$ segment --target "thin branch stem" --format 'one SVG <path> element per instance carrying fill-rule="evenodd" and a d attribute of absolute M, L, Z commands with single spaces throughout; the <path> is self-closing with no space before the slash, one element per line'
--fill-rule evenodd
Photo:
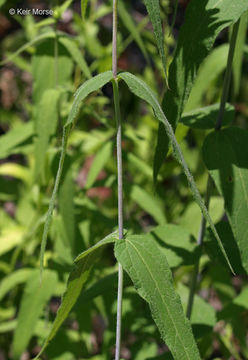
<path fill-rule="evenodd" d="M 234 24 L 230 43 L 226 70 L 223 84 L 223 88 L 220 106 L 216 124 L 215 131 L 220 130 L 222 125 L 224 116 L 226 103 L 227 101 L 230 88 L 231 77 L 232 73 L 232 66 L 235 49 L 236 41 L 240 24 L 240 20 L 239 20 Z M 206 219 L 202 216 L 200 229 L 197 242 L 199 251 L 197 259 L 194 268 L 190 289 L 187 307 L 186 316 L 190 319 L 192 312 L 194 300 L 194 297 L 199 279 L 199 263 L 203 248 L 203 241 L 205 233 L 206 227 Z M 210 175 L 208 175 L 207 190 L 206 189 L 205 202 L 206 208 L 208 209 L 210 201 L 212 185 L 213 184 Z"/>
<path fill-rule="evenodd" d="M 122 134 L 121 121 L 120 104 L 118 84 L 117 73 L 117 10 L 118 0 L 113 0 L 113 25 L 112 60 L 112 69 L 114 80 L 112 81 L 113 85 L 114 101 L 116 122 L 117 124 L 117 163 L 118 185 L 118 219 L 119 239 L 123 239 L 123 196 L 122 155 Z M 123 269 L 121 264 L 119 262 L 118 267 L 118 284 L 117 307 L 116 336 L 115 360 L 120 360 L 121 338 L 122 307 L 123 285 Z"/>
<path fill-rule="evenodd" d="M 228 57 L 227 64 L 227 68 L 225 74 L 223 86 L 223 90 L 222 94 L 220 107 L 216 124 L 216 130 L 220 130 L 222 125 L 225 111 L 225 107 L 227 100 L 230 88 L 231 77 L 232 73 L 232 66 L 235 49 L 236 41 L 238 33 L 240 23 L 240 19 L 234 24 L 230 42 Z"/>

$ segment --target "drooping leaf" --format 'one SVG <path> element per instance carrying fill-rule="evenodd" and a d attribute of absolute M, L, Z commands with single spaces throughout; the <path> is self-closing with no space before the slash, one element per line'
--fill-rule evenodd
<path fill-rule="evenodd" d="M 162 62 L 164 72 L 166 81 L 167 84 L 167 72 L 166 61 L 164 45 L 164 37 L 162 27 L 160 12 L 160 4 L 159 0 L 144 0 L 145 5 L 151 21 L 152 23 L 156 39 L 159 52 Z"/>
<path fill-rule="evenodd" d="M 188 112 L 183 113 L 182 117 L 180 120 L 181 123 L 192 128 L 199 129 L 214 129 L 216 125 L 216 121 L 219 111 L 220 104 L 210 105 L 205 107 L 196 109 Z M 223 126 L 230 125 L 234 119 L 235 111 L 234 107 L 230 104 L 226 104 L 224 117 L 223 120 Z"/>
<path fill-rule="evenodd" d="M 0 139 L 0 158 L 4 158 L 10 155 L 15 153 L 15 149 L 19 147 L 19 152 L 21 144 L 28 139 L 34 134 L 33 124 L 32 122 L 28 122 L 8 131 L 5 135 L 2 135 Z"/>
<path fill-rule="evenodd" d="M 37 136 L 35 143 L 35 177 L 36 181 L 40 176 L 44 179 L 44 167 L 45 161 L 46 151 L 48 147 L 50 138 L 55 132 L 57 127 L 58 119 L 58 104 L 61 92 L 57 89 L 49 89 L 44 92 L 40 102 L 37 105 L 36 110 L 35 125 L 35 129 Z"/>
<path fill-rule="evenodd" d="M 226 212 L 236 241 L 239 249 L 243 266 L 248 272 L 248 255 L 247 257 L 248 247 L 247 237 L 248 231 L 248 219 L 247 215 L 248 211 L 248 150 L 247 146 L 248 140 L 248 131 L 235 127 L 233 127 L 209 134 L 204 143 L 203 150 L 203 159 L 216 185 L 219 192 L 224 198 Z"/>
<path fill-rule="evenodd" d="M 17 270 L 12 273 L 11 273 L 2 280 L 0 286 L 0 300 L 10 291 L 14 288 L 16 288 L 17 285 L 26 281 L 32 272 L 34 270 L 27 268 L 23 268 L 18 270 Z"/>
<path fill-rule="evenodd" d="M 239 275 L 245 275 L 246 273 L 242 265 L 240 253 L 239 249 L 236 242 L 231 228 L 228 222 L 223 221 L 216 224 L 216 228 L 218 232 L 222 234 L 223 241 L 223 245 L 233 266 L 235 273 Z M 204 240 L 204 246 L 207 253 L 213 262 L 226 268 L 226 263 L 221 252 L 219 250 L 215 245 L 214 237 L 210 229 L 207 229 Z"/>
<path fill-rule="evenodd" d="M 126 9 L 123 1 L 119 1 L 118 4 L 118 10 L 119 16 L 121 19 L 123 23 L 123 24 L 128 30 L 132 36 L 142 52 L 147 61 L 148 59 L 148 57 L 146 49 L 139 31 L 138 31 L 137 27 L 134 22 L 131 15 L 129 13 Z"/>
<path fill-rule="evenodd" d="M 168 80 L 171 91 L 167 91 L 164 98 L 162 108 L 174 130 L 183 112 L 200 65 L 211 49 L 218 34 L 226 27 L 237 21 L 242 14 L 248 9 L 248 2 L 241 0 L 234 1 L 232 0 L 221 1 L 217 0 L 191 0 L 186 10 L 185 21 L 180 30 L 176 51 L 172 62 L 170 66 Z M 154 180 L 156 178 L 160 168 L 167 154 L 169 143 L 164 127 L 160 124 L 158 134 L 158 140 L 154 162 Z"/>
<path fill-rule="evenodd" d="M 13 359 L 18 360 L 20 359 L 23 352 L 26 348 L 31 338 L 37 322 L 42 313 L 43 309 L 45 305 L 52 295 L 57 281 L 57 276 L 55 272 L 48 270 L 44 271 L 43 282 L 44 283 L 40 284 L 39 277 L 39 271 L 34 270 L 30 277 L 27 281 L 25 289 L 22 297 L 20 309 L 18 315 L 18 321 L 16 329 L 14 334 L 13 347 Z"/>
<path fill-rule="evenodd" d="M 80 105 L 85 98 L 92 92 L 96 91 L 102 87 L 111 80 L 113 76 L 111 71 L 109 71 L 98 75 L 91 79 L 86 81 L 76 92 L 73 104 L 66 123 L 63 129 L 62 148 L 57 172 L 53 191 L 49 205 L 49 208 L 46 217 L 42 238 L 40 256 L 40 264 L 41 274 L 42 276 L 44 254 L 47 240 L 48 232 L 56 199 L 58 189 L 62 173 L 64 161 L 66 153 L 66 149 L 68 137 L 70 133 L 71 127 L 73 126 L 79 111 Z"/>
<path fill-rule="evenodd" d="M 68 37 L 62 36 L 59 37 L 59 42 L 66 48 L 71 55 L 74 60 L 78 65 L 87 79 L 90 79 L 92 77 L 91 72 L 84 58 L 74 41 Z"/>
<path fill-rule="evenodd" d="M 113 144 L 111 141 L 107 141 L 99 150 L 95 156 L 95 157 L 88 173 L 86 182 L 85 186 L 87 189 L 92 187 L 92 186 L 96 180 L 100 172 L 104 167 L 107 162 L 111 157 L 113 149 Z"/>
<path fill-rule="evenodd" d="M 175 137 L 172 127 L 165 116 L 155 95 L 151 89 L 141 80 L 135 76 L 129 73 L 120 73 L 119 77 L 124 80 L 132 92 L 137 96 L 144 100 L 152 106 L 155 115 L 158 120 L 162 123 L 165 128 L 167 135 L 171 142 L 173 149 L 174 156 L 181 165 L 186 176 L 191 190 L 194 198 L 201 210 L 203 215 L 206 219 L 210 226 L 223 253 L 230 268 L 232 268 L 222 244 L 222 243 L 207 209 L 203 201 L 188 167 L 183 156 L 181 149 Z"/>
<path fill-rule="evenodd" d="M 144 235 L 148 238 L 154 239 L 161 248 L 165 255 L 170 268 L 176 267 L 180 265 L 189 265 L 194 264 L 195 259 L 197 255 L 197 248 L 196 241 L 190 233 L 184 228 L 180 226 L 171 224 L 166 224 L 153 228 L 148 234 Z"/>
<path fill-rule="evenodd" d="M 142 236 L 129 236 L 116 242 L 115 247 L 115 255 L 132 280 L 137 291 L 142 298 L 148 302 L 154 320 L 164 341 L 169 348 L 175 360 L 180 359 L 200 359 L 199 353 L 191 330 L 189 322 L 184 314 L 182 306 L 179 297 L 174 289 L 172 276 L 165 255 L 159 248 L 154 240 L 148 240 Z"/>
<path fill-rule="evenodd" d="M 133 185 L 135 186 L 132 186 L 131 194 L 130 195 L 132 200 L 134 201 L 143 209 L 154 218 L 155 221 L 159 224 L 163 224 L 167 222 L 161 204 L 157 198 L 152 196 L 139 186 L 137 185 Z"/>
<path fill-rule="evenodd" d="M 54 337 L 62 324 L 69 314 L 69 313 L 76 302 L 90 275 L 90 273 L 94 264 L 99 257 L 101 252 L 106 245 L 115 242 L 118 238 L 118 233 L 117 231 L 109 235 L 92 247 L 80 254 L 74 261 L 74 266 L 68 278 L 66 290 L 62 298 L 61 306 L 58 311 L 49 334 L 44 343 L 40 352 L 35 359 L 38 359 L 50 342 Z"/>

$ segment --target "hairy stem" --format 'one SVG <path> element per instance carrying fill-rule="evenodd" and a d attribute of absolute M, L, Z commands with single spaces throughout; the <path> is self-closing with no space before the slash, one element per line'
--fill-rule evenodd
<path fill-rule="evenodd" d="M 112 69 L 114 80 L 112 81 L 113 85 L 114 101 L 116 122 L 117 124 L 117 164 L 118 186 L 118 217 L 119 239 L 123 239 L 123 189 L 122 166 L 122 135 L 121 122 L 120 105 L 118 84 L 117 75 L 117 6 L 118 0 L 113 0 L 113 31 L 112 54 Z M 116 336 L 115 360 L 120 360 L 121 335 L 122 308 L 123 282 L 123 269 L 121 264 L 119 262 L 118 267 L 118 284 L 117 307 Z"/>
<path fill-rule="evenodd" d="M 231 37 L 228 55 L 227 65 L 223 84 L 223 88 L 220 106 L 216 124 L 215 131 L 220 130 L 222 125 L 225 111 L 225 108 L 230 88 L 231 77 L 232 73 L 232 66 L 235 49 L 236 41 L 240 23 L 240 19 L 233 27 L 232 35 Z M 199 278 L 199 265 L 200 259 L 202 252 L 203 246 L 203 242 L 206 226 L 206 222 L 204 216 L 202 216 L 200 229 L 197 244 L 198 242 L 199 251 L 197 259 L 194 268 L 190 289 L 186 313 L 188 318 L 190 319 L 192 313 L 194 298 Z M 208 209 L 209 205 L 211 195 L 212 181 L 210 175 L 208 175 L 207 189 L 205 197 L 205 204 Z"/>

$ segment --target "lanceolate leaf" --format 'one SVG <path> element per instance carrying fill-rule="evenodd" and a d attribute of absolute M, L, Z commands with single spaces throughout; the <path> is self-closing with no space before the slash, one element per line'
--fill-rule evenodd
<path fill-rule="evenodd" d="M 74 266 L 68 278 L 66 290 L 63 296 L 61 305 L 58 311 L 52 327 L 48 336 L 40 352 L 35 359 L 38 359 L 50 342 L 54 337 L 62 324 L 67 317 L 72 308 L 76 302 L 80 294 L 90 275 L 91 270 L 94 264 L 99 257 L 101 252 L 106 245 L 117 241 L 118 237 L 118 233 L 117 231 L 109 235 L 92 247 L 82 253 L 76 258 L 74 262 Z"/>
<path fill-rule="evenodd" d="M 7 276 L 1 281 L 0 288 L 0 300 L 10 292 L 13 288 L 16 289 L 17 285 L 26 281 L 32 272 L 34 270 L 27 268 L 22 268 L 12 273 Z"/>
<path fill-rule="evenodd" d="M 141 80 L 133 75 L 129 73 L 122 73 L 118 76 L 123 79 L 134 94 L 144 100 L 152 106 L 154 113 L 156 117 L 163 125 L 167 134 L 167 135 L 171 142 L 173 149 L 174 156 L 181 165 L 188 180 L 188 182 L 195 200 L 199 206 L 204 216 L 208 222 L 227 261 L 231 270 L 232 268 L 218 234 L 215 228 L 214 224 L 204 203 L 198 190 L 194 180 L 186 163 L 180 147 L 175 137 L 172 127 L 165 116 L 155 95 L 151 89 Z"/>
<path fill-rule="evenodd" d="M 203 148 L 203 155 L 204 161 L 216 185 L 218 190 L 223 197 L 225 202 L 225 207 L 234 236 L 240 251 L 243 266 L 248 273 L 248 241 L 247 243 L 248 228 L 248 150 L 247 146 L 248 142 L 248 131 L 235 127 L 209 134 L 205 141 Z"/>
<path fill-rule="evenodd" d="M 15 148 L 16 148 L 20 149 L 19 145 L 20 145 L 34 134 L 33 124 L 32 122 L 28 122 L 11 130 L 9 130 L 7 134 L 1 136 L 0 141 L 0 158 L 4 158 L 15 152 Z"/>
<path fill-rule="evenodd" d="M 19 360 L 23 352 L 26 348 L 31 338 L 37 322 L 39 318 L 42 313 L 44 307 L 47 302 L 52 295 L 57 281 L 57 276 L 55 272 L 46 270 L 44 274 L 43 284 L 40 284 L 39 279 L 39 271 L 34 270 L 31 275 L 27 282 L 21 302 L 20 311 L 19 309 L 17 327 L 14 334 L 13 347 L 13 360 Z"/>
<path fill-rule="evenodd" d="M 112 155 L 113 149 L 113 144 L 110 140 L 105 143 L 103 147 L 100 148 L 95 157 L 88 173 L 85 187 L 88 189 L 88 188 L 92 187 L 92 186 L 96 180 L 100 172 L 104 167 L 105 165 Z"/>
<path fill-rule="evenodd" d="M 157 44 L 162 62 L 166 81 L 167 84 L 167 79 L 166 60 L 164 46 L 164 39 L 161 20 L 160 13 L 160 5 L 159 0 L 144 0 L 147 10 L 148 13 L 153 26 L 154 31 L 157 42 Z"/>
<path fill-rule="evenodd" d="M 49 143 L 50 136 L 54 134 L 56 130 L 57 126 L 58 118 L 58 104 L 60 96 L 60 91 L 56 89 L 47 89 L 44 93 L 39 104 L 37 106 L 36 110 L 35 127 L 37 138 L 35 144 L 35 156 L 36 160 L 35 165 L 35 179 L 37 180 L 40 175 L 44 176 L 44 165 L 46 153 Z"/>
<path fill-rule="evenodd" d="M 172 91 L 167 91 L 164 98 L 162 107 L 165 112 L 170 123 L 174 130 L 180 118 L 194 82 L 198 70 L 200 65 L 212 47 L 216 38 L 220 31 L 237 21 L 242 14 L 248 9 L 248 2 L 243 0 L 238 0 L 234 2 L 233 0 L 206 0 L 202 1 L 196 0 L 191 0 L 186 10 L 185 22 L 181 28 L 174 58 L 169 70 L 169 86 Z M 168 150 L 168 146 L 169 142 L 164 127 L 160 124 L 158 135 L 158 142 L 156 150 L 154 166 L 154 177 L 156 178 Z"/>
<path fill-rule="evenodd" d="M 155 241 L 141 236 L 127 236 L 126 239 L 118 240 L 115 245 L 115 254 L 118 260 L 131 278 L 137 291 L 142 298 L 147 301 L 150 307 L 153 318 L 161 334 L 162 338 L 172 353 L 175 360 L 198 360 L 200 357 L 191 329 L 190 324 L 185 315 L 179 297 L 175 291 L 171 272 L 164 253 L 160 251 Z"/>
<path fill-rule="evenodd" d="M 42 276 L 44 254 L 46 246 L 47 239 L 49 227 L 51 222 L 52 214 L 54 207 L 57 193 L 61 177 L 64 161 L 66 153 L 66 148 L 68 137 L 70 133 L 71 127 L 73 126 L 79 111 L 80 105 L 83 100 L 92 92 L 96 91 L 102 87 L 111 80 L 113 76 L 111 71 L 108 71 L 98 75 L 91 79 L 86 81 L 77 91 L 75 94 L 75 98 L 70 112 L 66 123 L 63 129 L 62 148 L 54 187 L 47 214 L 42 238 L 40 256 L 40 264 L 41 274 Z"/>
<path fill-rule="evenodd" d="M 79 66 L 82 71 L 88 80 L 89 79 L 92 77 L 91 72 L 84 58 L 74 41 L 68 37 L 62 36 L 59 37 L 59 42 L 66 48 L 71 55 L 74 60 Z"/>

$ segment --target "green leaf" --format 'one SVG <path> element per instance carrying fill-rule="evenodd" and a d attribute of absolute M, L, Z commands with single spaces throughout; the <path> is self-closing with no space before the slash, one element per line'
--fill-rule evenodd
<path fill-rule="evenodd" d="M 196 241 L 192 235 L 184 228 L 180 226 L 171 224 L 166 224 L 153 228 L 146 236 L 147 238 L 151 238 L 156 241 L 165 255 L 170 268 L 176 267 L 180 265 L 189 265 L 194 264 L 195 259 L 197 255 L 197 246 Z"/>
<path fill-rule="evenodd" d="M 129 73 L 122 73 L 118 75 L 118 76 L 125 81 L 128 86 L 133 93 L 137 96 L 144 100 L 152 106 L 155 115 L 158 120 L 161 121 L 165 128 L 167 135 L 171 142 L 173 149 L 174 156 L 181 165 L 187 178 L 189 185 L 195 200 L 199 206 L 201 210 L 203 215 L 209 224 L 225 257 L 230 268 L 232 268 L 224 249 L 222 243 L 216 230 L 214 224 L 204 203 L 198 190 L 194 180 L 187 165 L 185 161 L 180 147 L 176 139 L 172 128 L 170 124 L 165 116 L 155 95 L 151 89 L 141 80 L 133 75 Z"/>
<path fill-rule="evenodd" d="M 30 41 L 25 44 L 21 47 L 15 52 L 11 54 L 8 58 L 1 62 L 0 61 L 0 66 L 1 66 L 11 61 L 17 56 L 21 53 L 29 48 L 34 45 L 46 39 L 53 38 L 55 37 L 55 35 L 54 31 L 48 31 L 44 33 L 40 35 L 39 35 Z"/>
<path fill-rule="evenodd" d="M 160 202 L 159 201 L 156 197 L 153 197 L 143 189 L 137 185 L 133 185 L 131 190 L 131 194 L 130 195 L 132 200 L 136 202 L 137 204 L 149 214 L 151 215 L 158 224 L 163 224 L 167 222 Z"/>
<path fill-rule="evenodd" d="M 48 148 L 50 138 L 55 132 L 57 127 L 58 119 L 58 105 L 60 97 L 61 92 L 57 89 L 49 89 L 44 92 L 42 97 L 36 108 L 35 127 L 36 132 L 37 136 L 35 143 L 35 177 L 36 181 L 40 176 L 44 179 L 44 168 L 45 162 L 46 152 Z"/>
<path fill-rule="evenodd" d="M 234 1 L 232 0 L 207 0 L 203 1 L 195 0 L 191 0 L 186 10 L 185 21 L 180 30 L 176 51 L 169 70 L 169 76 L 168 80 L 171 91 L 167 91 L 164 98 L 162 107 L 166 114 L 171 126 L 175 129 L 183 111 L 198 71 L 200 65 L 211 49 L 218 34 L 226 27 L 237 21 L 242 14 L 248 9 L 248 2 L 241 0 Z M 158 140 L 155 156 L 154 165 L 154 178 L 155 180 L 168 151 L 169 143 L 164 127 L 159 125 Z"/>
<path fill-rule="evenodd" d="M 16 329 L 14 334 L 13 347 L 13 360 L 19 360 L 23 352 L 26 348 L 31 338 L 37 322 L 42 313 L 44 307 L 47 302 L 50 298 L 53 293 L 55 286 L 57 282 L 57 276 L 55 272 L 46 270 L 44 273 L 43 282 L 44 283 L 40 284 L 39 277 L 39 271 L 34 270 L 28 280 L 22 297 L 20 309 L 18 315 L 18 321 Z"/>
<path fill-rule="evenodd" d="M 79 255 L 74 261 L 74 266 L 68 278 L 66 290 L 62 298 L 62 301 L 51 329 L 40 352 L 35 359 L 38 359 L 53 338 L 73 307 L 77 300 L 89 277 L 92 269 L 95 263 L 99 257 L 101 252 L 106 245 L 117 241 L 118 237 L 118 232 L 116 231 L 106 237 L 90 248 Z"/>
<path fill-rule="evenodd" d="M 62 173 L 64 161 L 66 153 L 66 149 L 68 137 L 70 133 L 71 127 L 73 126 L 79 111 L 80 105 L 85 98 L 91 93 L 101 88 L 113 78 L 112 72 L 110 71 L 98 75 L 93 78 L 86 81 L 76 92 L 73 104 L 66 123 L 63 129 L 62 148 L 59 162 L 58 169 L 56 176 L 55 183 L 48 210 L 44 227 L 41 244 L 40 259 L 40 270 L 42 276 L 44 254 L 46 246 L 47 238 L 53 210 L 55 205 L 56 197 Z"/>
<path fill-rule="evenodd" d="M 204 143 L 203 148 L 203 159 L 216 185 L 219 192 L 224 198 L 226 212 L 236 241 L 241 255 L 243 267 L 248 271 L 248 258 L 247 254 L 248 248 L 247 236 L 248 232 L 248 223 L 247 221 L 248 207 L 248 150 L 247 146 L 248 140 L 248 131 L 239 128 L 233 127 L 209 134 Z"/>
<path fill-rule="evenodd" d="M 216 120 L 219 112 L 220 104 L 215 104 L 201 108 L 200 108 L 187 112 L 183 113 L 182 117 L 179 121 L 190 128 L 201 129 L 214 129 L 216 125 Z M 225 109 L 224 117 L 223 122 L 223 126 L 229 125 L 233 122 L 235 113 L 235 109 L 232 105 L 227 103 Z"/>
<path fill-rule="evenodd" d="M 207 333 L 213 333 L 213 328 L 217 322 L 216 315 L 214 308 L 210 304 L 206 302 L 199 296 L 195 293 L 194 300 L 194 304 L 191 317 L 190 319 L 191 321 L 193 332 L 197 339 L 207 335 Z M 180 283 L 177 289 L 180 296 L 182 303 L 183 307 L 186 311 L 189 295 L 189 289 L 185 286 Z"/>
<path fill-rule="evenodd" d="M 83 56 L 77 46 L 75 42 L 71 39 L 68 38 L 70 37 L 60 36 L 59 38 L 59 42 L 64 46 L 71 55 L 74 60 L 78 65 L 87 79 L 89 79 L 92 77 L 91 72 Z"/>
<path fill-rule="evenodd" d="M 92 187 L 92 186 L 95 182 L 100 172 L 104 167 L 110 158 L 111 158 L 113 150 L 113 144 L 111 140 L 108 141 L 102 146 L 96 154 L 87 176 L 87 180 L 85 185 L 86 189 L 88 189 Z"/>
<path fill-rule="evenodd" d="M 34 270 L 27 268 L 24 268 L 17 270 L 7 276 L 2 279 L 0 286 L 0 299 L 1 301 L 5 295 L 14 288 L 16 289 L 16 288 L 18 284 L 26 282 L 26 281 L 32 272 Z"/>
<path fill-rule="evenodd" d="M 174 289 L 172 276 L 165 255 L 160 250 L 155 241 L 146 239 L 144 236 L 127 236 L 126 239 L 118 240 L 115 245 L 115 253 L 116 257 L 131 278 L 138 293 L 149 304 L 153 318 L 161 334 L 162 338 L 172 353 L 175 360 L 180 359 L 190 359 L 188 360 L 200 359 L 199 353 L 191 330 L 189 321 L 184 314 L 180 299 Z"/>
<path fill-rule="evenodd" d="M 218 232 L 222 234 L 223 241 L 223 245 L 233 266 L 235 273 L 239 275 L 245 275 L 246 273 L 242 265 L 241 259 L 240 252 L 232 232 L 232 230 L 228 222 L 223 222 L 223 221 L 215 225 Z M 213 233 L 212 235 L 211 229 L 208 228 L 205 235 L 204 240 L 204 246 L 208 255 L 212 261 L 216 264 L 224 266 L 226 269 L 226 262 L 222 254 L 219 250 L 219 248 L 216 248 Z"/>
<path fill-rule="evenodd" d="M 47 39 L 39 44 L 36 49 L 35 53 L 32 57 L 32 65 L 33 87 L 33 100 L 36 104 L 39 103 L 45 91 L 49 89 L 53 89 L 58 86 L 64 87 L 68 86 L 71 82 L 71 78 L 73 69 L 73 62 L 71 58 L 70 54 L 65 47 L 58 42 L 58 54 L 57 59 L 54 55 L 54 47 L 55 39 Z"/>
<path fill-rule="evenodd" d="M 215 80 L 223 73 L 226 67 L 228 55 L 229 48 L 229 44 L 224 44 L 219 46 L 211 51 L 209 55 L 205 58 L 200 67 L 189 97 L 184 109 L 185 113 L 186 112 L 193 110 L 202 105 L 202 101 L 205 93 L 209 88 L 213 82 Z"/>
<path fill-rule="evenodd" d="M 18 152 L 19 151 L 22 143 L 30 138 L 34 133 L 33 127 L 33 123 L 32 122 L 28 122 L 8 131 L 6 134 L 1 136 L 0 141 L 0 158 L 5 158 L 10 155 L 15 153 L 17 147 L 18 148 L 19 148 Z"/>
<path fill-rule="evenodd" d="M 139 31 L 138 31 L 137 27 L 132 18 L 132 17 L 126 9 L 124 4 L 123 1 L 119 1 L 118 4 L 118 12 L 123 24 L 128 30 L 139 47 L 143 54 L 146 60 L 148 61 L 148 57 L 147 52 L 145 47 L 141 36 Z"/>
<path fill-rule="evenodd" d="M 85 20 L 86 10 L 87 10 L 88 0 L 81 0 L 81 15 L 83 20 Z"/>
<path fill-rule="evenodd" d="M 144 0 L 145 5 L 151 21 L 152 23 L 156 39 L 159 52 L 161 58 L 165 76 L 166 82 L 167 85 L 167 76 L 166 61 L 164 45 L 164 39 L 161 20 L 160 11 L 160 5 L 159 0 Z"/>

